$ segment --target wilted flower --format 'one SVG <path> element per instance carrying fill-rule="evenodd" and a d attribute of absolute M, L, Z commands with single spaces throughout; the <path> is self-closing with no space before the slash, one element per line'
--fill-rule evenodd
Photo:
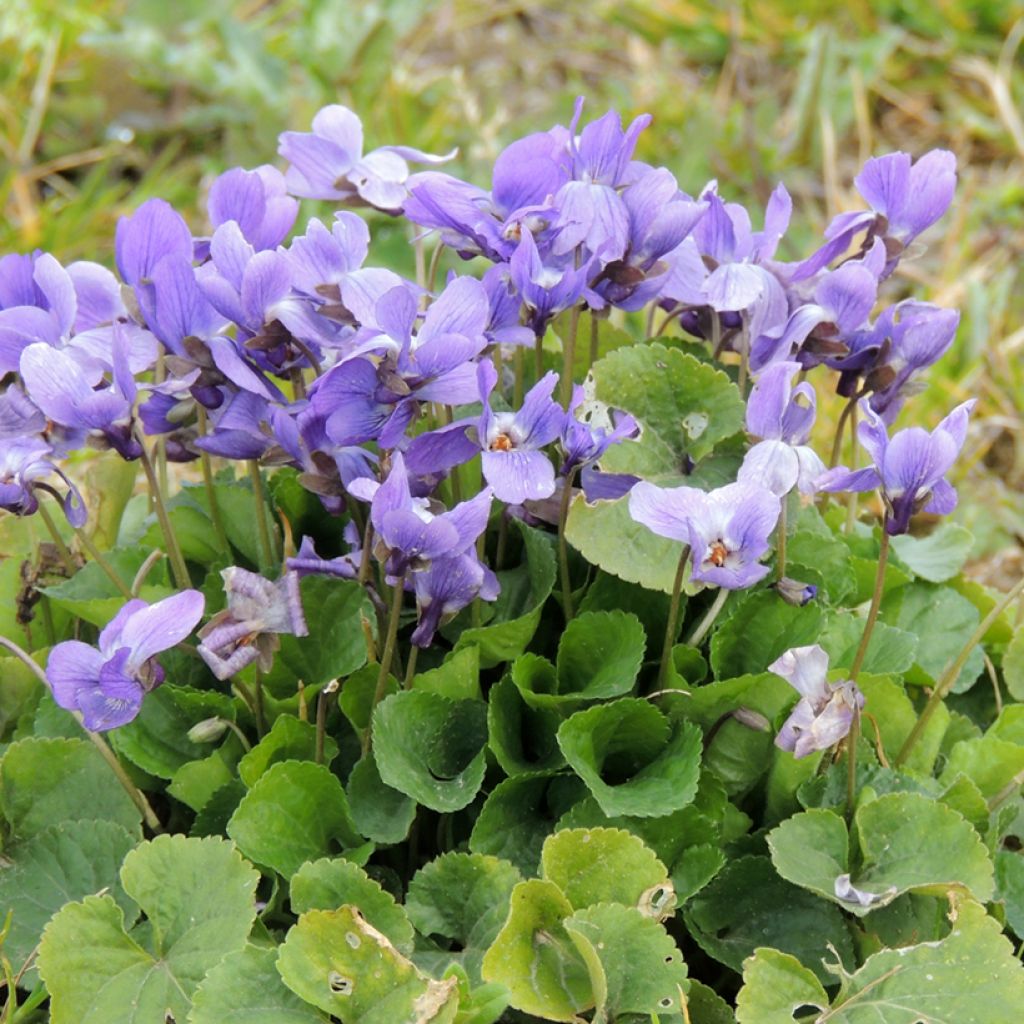
<path fill-rule="evenodd" d="M 775 590 L 783 600 L 792 605 L 802 608 L 816 598 L 818 590 L 817 586 L 787 577 L 783 577 L 774 584 Z"/>
<path fill-rule="evenodd" d="M 279 635 L 307 636 L 308 631 L 300 599 L 298 573 L 288 572 L 275 582 L 236 566 L 221 571 L 228 606 L 212 618 L 199 633 L 202 642 L 198 647 L 198 652 L 218 679 L 227 679 L 256 660 L 262 671 L 270 671 L 274 653 L 279 647 Z"/>
<path fill-rule="evenodd" d="M 857 428 L 860 442 L 872 457 L 873 465 L 859 471 L 837 466 L 818 479 L 818 488 L 825 492 L 881 490 L 887 509 L 885 529 L 891 536 L 908 532 L 911 517 L 920 510 L 940 515 L 952 513 L 957 503 L 957 492 L 944 478 L 956 460 L 965 440 L 969 415 L 975 404 L 973 399 L 958 405 L 931 433 L 917 426 L 898 431 L 890 440 L 883 419 L 865 402 L 860 403 L 866 419 Z"/>
<path fill-rule="evenodd" d="M 50 653 L 46 673 L 56 703 L 66 709 L 81 712 L 84 726 L 91 731 L 104 731 L 127 724 L 139 714 L 144 695 L 164 681 L 164 671 L 154 659 L 156 655 L 176 645 L 190 634 L 204 613 L 204 597 L 199 591 L 187 590 L 152 605 L 137 599 L 127 602 L 100 634 L 97 648 L 76 640 L 59 643 Z"/>
<path fill-rule="evenodd" d="M 756 484 L 737 482 L 709 492 L 690 487 L 662 488 L 642 480 L 630 491 L 629 508 L 631 517 L 659 535 L 689 544 L 691 549 L 691 579 L 729 589 L 742 589 L 753 585 L 767 575 L 768 567 L 758 562 L 769 549 L 768 539 L 780 515 L 780 500 L 770 491 Z"/>
<path fill-rule="evenodd" d="M 780 749 L 791 751 L 797 759 L 829 748 L 849 733 L 855 713 L 864 706 L 864 696 L 854 682 L 848 680 L 835 683 L 827 682 L 829 656 L 818 644 L 790 649 L 769 666 L 769 670 L 784 679 L 797 690 L 801 697 L 777 735 L 775 742 Z"/>

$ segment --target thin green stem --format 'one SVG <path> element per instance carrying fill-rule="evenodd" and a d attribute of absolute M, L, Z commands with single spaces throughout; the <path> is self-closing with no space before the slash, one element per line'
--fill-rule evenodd
<path fill-rule="evenodd" d="M 650 337 L 656 338 L 662 336 L 669 325 L 680 316 L 681 311 L 677 306 L 673 306 L 672 310 L 666 315 L 658 328 Z M 653 309 L 651 319 L 653 321 Z"/>
<path fill-rule="evenodd" d="M 245 752 L 251 751 L 251 744 L 246 736 L 239 726 L 233 721 L 229 719 L 223 718 L 221 720 L 229 730 L 237 737 Z"/>
<path fill-rule="evenodd" d="M 130 600 L 136 596 L 129 585 L 119 576 L 100 551 L 92 542 L 83 529 L 75 527 L 76 537 L 91 559 L 95 562 L 123 596 Z"/>
<path fill-rule="evenodd" d="M 407 663 L 403 686 L 404 690 L 408 690 L 412 688 L 416 672 L 416 666 L 418 657 L 419 647 L 414 644 L 411 647 Z"/>
<path fill-rule="evenodd" d="M 896 767 L 902 765 L 917 742 L 935 711 L 959 676 L 963 667 L 975 646 L 982 641 L 990 628 L 1010 604 L 1024 592 L 1024 578 L 1022 578 L 999 602 L 980 623 L 955 660 L 950 664 L 937 681 L 933 690 L 915 725 L 894 761 Z"/>
<path fill-rule="evenodd" d="M 737 384 L 741 397 L 746 397 L 746 390 L 749 368 L 749 354 L 750 344 L 749 327 L 745 322 L 740 332 L 740 361 L 738 375 Z"/>
<path fill-rule="evenodd" d="M 724 588 L 720 588 L 715 598 L 707 613 L 687 641 L 688 646 L 697 647 L 707 634 L 720 613 L 731 591 Z"/>
<path fill-rule="evenodd" d="M 590 332 L 589 367 L 592 368 L 598 359 L 600 350 L 600 319 L 593 310 L 591 311 Z"/>
<path fill-rule="evenodd" d="M 262 738 L 265 734 L 266 730 L 264 706 L 264 698 L 262 674 L 258 666 L 255 669 L 253 692 L 253 709 L 256 722 L 257 735 Z"/>
<path fill-rule="evenodd" d="M 561 401 L 564 408 L 568 410 L 572 395 L 576 345 L 581 308 L 578 303 L 572 307 L 567 334 L 563 344 L 563 369 L 561 383 Z"/>
<path fill-rule="evenodd" d="M 513 397 L 513 407 L 518 409 L 522 404 L 524 392 L 524 355 L 522 346 L 517 345 L 515 349 L 513 358 L 514 372 Z"/>
<path fill-rule="evenodd" d="M 543 375 L 543 332 L 537 334 L 534 347 L 534 361 L 535 379 L 539 381 Z"/>
<path fill-rule="evenodd" d="M 674 580 L 661 657 L 659 676 L 659 689 L 666 689 L 672 656 L 672 652 L 678 633 L 681 596 L 686 568 L 690 553 L 690 545 L 684 545 L 679 560 Z"/>
<path fill-rule="evenodd" d="M 787 551 L 787 517 L 788 495 L 784 495 L 781 500 L 780 511 L 777 527 L 777 579 L 781 581 L 785 575 Z"/>
<path fill-rule="evenodd" d="M 250 459 L 248 463 L 250 477 L 252 484 L 255 502 L 260 556 L 260 569 L 265 576 L 272 571 L 275 563 L 274 550 L 271 540 L 270 530 L 268 522 L 268 511 L 260 468 L 256 460 Z"/>
<path fill-rule="evenodd" d="M 885 573 L 890 544 L 890 538 L 883 522 L 882 534 L 874 587 L 868 614 L 863 633 L 851 667 L 848 678 L 852 683 L 856 681 L 866 656 L 872 633 L 878 617 L 880 605 L 884 589 Z"/>
<path fill-rule="evenodd" d="M 161 527 L 176 586 L 183 590 L 191 587 L 191 582 L 179 544 L 171 523 L 153 464 L 145 445 L 143 436 L 137 430 L 136 435 L 140 448 L 140 459 L 146 476 L 157 517 Z"/>
<path fill-rule="evenodd" d="M 558 528 L 558 544 L 559 564 L 563 605 L 563 611 L 566 623 L 570 622 L 574 615 L 571 580 L 570 576 L 566 532 L 567 521 L 571 500 L 573 480 L 576 474 L 576 467 L 572 467 L 565 476 L 559 509 Z"/>
<path fill-rule="evenodd" d="M 142 587 L 144 585 L 149 573 L 158 560 L 164 557 L 163 552 L 158 549 L 154 549 L 145 560 L 137 572 L 130 587 L 130 594 L 132 598 L 138 598 Z"/>
<path fill-rule="evenodd" d="M 226 556 L 231 560 L 231 549 L 223 523 L 213 478 L 212 465 L 209 453 L 200 449 L 200 459 L 205 491 L 210 511 L 210 516 L 219 547 Z M 198 424 L 200 437 L 206 436 L 208 427 L 206 409 L 198 403 Z"/>
<path fill-rule="evenodd" d="M 324 759 L 324 749 L 326 730 L 327 711 L 329 699 L 340 687 L 339 680 L 335 679 L 328 682 L 321 690 L 317 697 L 315 745 L 315 762 L 322 765 Z"/>
<path fill-rule="evenodd" d="M 114 773 L 123 787 L 142 814 L 147 825 L 153 832 L 162 832 L 162 827 L 160 822 L 145 796 L 133 783 L 110 748 L 102 737 L 85 727 L 80 711 L 70 711 L 73 716 Z M 19 645 L 0 635 L 0 645 L 20 659 L 36 676 L 49 692 L 50 686 L 43 670 Z"/>
<path fill-rule="evenodd" d="M 73 575 L 78 571 L 78 567 L 72 554 L 66 543 L 61 536 L 53 519 L 41 501 L 38 506 L 38 511 L 48 531 L 68 574 Z"/>
<path fill-rule="evenodd" d="M 363 741 L 363 754 L 368 753 L 372 745 L 372 719 L 373 711 L 383 698 L 387 687 L 388 677 L 395 651 L 398 631 L 404 596 L 404 576 L 397 580 L 392 593 L 392 601 L 389 614 L 387 635 L 380 662 L 378 676 L 369 716 L 370 720 Z"/>
<path fill-rule="evenodd" d="M 445 248 L 445 244 L 439 241 L 432 254 L 429 266 L 427 287 L 429 292 L 433 293 L 435 289 L 438 271 L 441 257 Z"/>
<path fill-rule="evenodd" d="M 15 1010 L 10 1019 L 10 1024 L 26 1024 L 34 1014 L 35 1010 L 49 997 L 49 991 L 41 981 L 33 990 L 23 1004 Z M 10 998 L 14 999 L 14 993 L 10 992 Z"/>
<path fill-rule="evenodd" d="M 846 424 L 855 409 L 860 396 L 856 394 L 849 398 L 841 412 L 837 425 L 829 462 L 830 467 L 838 466 L 841 455 L 842 443 Z"/>

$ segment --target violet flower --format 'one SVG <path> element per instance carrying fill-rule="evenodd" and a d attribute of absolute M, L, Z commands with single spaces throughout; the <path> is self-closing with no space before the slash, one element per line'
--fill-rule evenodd
<path fill-rule="evenodd" d="M 574 385 L 568 413 L 564 418 L 561 433 L 561 446 L 564 458 L 558 473 L 564 476 L 577 467 L 593 464 L 600 459 L 610 447 L 624 440 L 638 436 L 640 428 L 636 420 L 628 414 L 616 411 L 612 412 L 599 403 L 588 409 L 588 422 L 581 421 L 576 415 L 585 402 L 585 389 L 580 385 Z M 598 423 L 603 418 L 605 423 Z"/>
<path fill-rule="evenodd" d="M 758 563 L 770 547 L 768 539 L 780 515 L 780 501 L 772 492 L 757 484 L 737 482 L 709 492 L 690 487 L 662 488 L 642 480 L 630 492 L 629 511 L 632 518 L 660 536 L 690 544 L 691 581 L 716 585 L 725 589 L 743 589 L 756 583 L 768 573 L 768 566 Z"/>
<path fill-rule="evenodd" d="M 208 211 L 214 229 L 233 220 L 248 243 L 257 251 L 273 249 L 282 242 L 294 225 L 299 207 L 298 201 L 287 194 L 286 177 L 272 165 L 263 165 L 251 170 L 236 167 L 220 175 L 211 186 L 208 202 Z"/>
<path fill-rule="evenodd" d="M 294 571 L 300 578 L 309 575 L 323 575 L 352 580 L 357 578 L 362 558 L 361 539 L 358 528 L 354 522 L 349 521 L 343 531 L 343 536 L 349 547 L 349 551 L 344 555 L 325 560 L 317 553 L 312 539 L 307 536 L 303 537 L 296 555 L 285 559 L 288 569 Z"/>
<path fill-rule="evenodd" d="M 81 713 L 84 726 L 95 733 L 126 725 L 138 715 L 145 694 L 164 681 L 164 672 L 154 656 L 184 641 L 203 615 L 204 597 L 199 591 L 187 590 L 151 605 L 139 599 L 128 601 L 100 634 L 97 648 L 76 640 L 59 643 L 50 652 L 46 672 L 56 703 L 63 708 Z"/>
<path fill-rule="evenodd" d="M 829 656 L 818 644 L 790 649 L 769 666 L 768 670 L 782 678 L 796 689 L 801 697 L 776 737 L 775 743 L 780 749 L 792 752 L 797 759 L 830 748 L 849 733 L 855 712 L 864 707 L 864 696 L 854 682 L 847 680 L 836 683 L 827 682 Z"/>
<path fill-rule="evenodd" d="M 297 197 L 363 203 L 387 213 L 399 213 L 407 195 L 408 161 L 438 165 L 455 157 L 456 149 L 444 156 L 433 155 L 408 146 L 384 146 L 365 154 L 362 123 L 356 114 L 344 106 L 335 104 L 324 107 L 314 116 L 311 133 L 283 132 L 279 139 L 278 151 L 289 163 L 286 179 L 290 192 Z"/>
<path fill-rule="evenodd" d="M 255 661 L 264 673 L 272 667 L 274 653 L 279 648 L 279 635 L 307 636 L 308 631 L 300 599 L 298 573 L 288 572 L 275 582 L 236 566 L 221 570 L 228 606 L 212 618 L 198 633 L 201 640 L 197 650 L 216 677 L 222 680 L 230 678 Z"/>
<path fill-rule="evenodd" d="M 86 523 L 87 512 L 78 490 L 55 462 L 53 448 L 39 437 L 0 438 L 0 507 L 20 516 L 33 514 L 40 505 L 34 490 L 40 488 L 53 494 L 61 504 L 68 520 L 74 527 L 81 527 Z M 63 499 L 47 484 L 40 482 L 54 472 L 68 485 L 68 493 Z"/>
<path fill-rule="evenodd" d="M 781 499 L 797 486 L 802 493 L 814 494 L 816 480 L 826 468 L 819 456 L 807 444 L 816 416 L 816 396 L 812 386 L 805 382 L 793 387 L 792 381 L 801 368 L 796 362 L 774 363 L 760 374 L 748 399 L 746 419 L 747 432 L 763 439 L 747 452 L 738 474 L 738 481 L 761 484 Z"/>
<path fill-rule="evenodd" d="M 416 593 L 419 621 L 411 637 L 411 642 L 422 648 L 430 647 L 439 624 L 449 619 L 477 598 L 488 601 L 494 601 L 500 592 L 500 585 L 494 573 L 480 561 L 471 547 L 461 553 L 436 559 L 427 570 L 413 574 L 413 586 Z"/>
<path fill-rule="evenodd" d="M 898 431 L 890 440 L 884 420 L 863 401 L 859 403 L 866 419 L 858 426 L 858 438 L 873 460 L 873 465 L 860 470 L 837 467 L 826 472 L 817 482 L 818 489 L 827 492 L 881 490 L 886 507 L 885 529 L 891 536 L 908 533 L 911 517 L 920 510 L 939 515 L 949 514 L 956 508 L 957 492 L 944 478 L 954 463 L 965 441 L 969 415 L 977 400 L 972 399 L 959 405 L 930 433 L 919 426 Z"/>

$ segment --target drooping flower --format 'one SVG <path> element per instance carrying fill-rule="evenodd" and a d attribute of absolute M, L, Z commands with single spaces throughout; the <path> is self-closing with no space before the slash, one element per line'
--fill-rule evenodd
<path fill-rule="evenodd" d="M 691 545 L 691 580 L 716 585 L 725 589 L 744 589 L 761 580 L 770 570 L 758 561 L 769 549 L 768 539 L 780 515 L 780 503 L 775 494 L 758 484 L 738 482 L 707 492 L 692 487 L 662 488 L 642 480 L 630 491 L 629 508 L 631 517 L 657 534 Z"/>
<path fill-rule="evenodd" d="M 500 585 L 494 573 L 477 558 L 471 547 L 461 553 L 436 559 L 427 570 L 413 574 L 413 587 L 416 593 L 419 621 L 411 637 L 412 643 L 422 648 L 429 647 L 439 625 L 478 598 L 488 601 L 494 601 L 500 592 Z"/>
<path fill-rule="evenodd" d="M 762 439 L 748 451 L 738 474 L 738 481 L 761 484 L 782 499 L 796 486 L 803 493 L 814 493 L 816 479 L 826 470 L 822 460 L 807 443 L 816 416 L 816 397 L 813 387 L 807 381 L 793 387 L 793 378 L 800 370 L 800 365 L 792 362 L 774 363 L 760 374 L 748 400 L 746 415 L 747 432 Z"/>
<path fill-rule="evenodd" d="M 200 630 L 198 651 L 217 679 L 227 679 L 255 661 L 262 671 L 270 671 L 280 635 L 307 636 L 308 631 L 300 599 L 298 573 L 288 572 L 275 582 L 236 566 L 231 566 L 221 571 L 228 606 L 216 615 Z"/>
<path fill-rule="evenodd" d="M 768 670 L 779 676 L 795 688 L 800 695 L 800 699 L 778 733 L 775 743 L 780 749 L 792 752 L 797 759 L 830 748 L 849 733 L 855 712 L 864 707 L 864 696 L 854 682 L 847 680 L 830 684 L 827 679 L 829 656 L 818 644 L 790 649 L 769 666 Z"/>
<path fill-rule="evenodd" d="M 40 502 L 34 490 L 41 488 L 54 494 L 61 503 L 68 521 L 75 527 L 81 527 L 86 523 L 87 512 L 78 489 L 55 463 L 53 448 L 39 437 L 0 438 L 0 509 L 5 509 L 17 515 L 32 515 L 38 508 Z M 52 473 L 58 474 L 68 486 L 68 492 L 63 499 L 48 485 L 41 482 Z"/>
<path fill-rule="evenodd" d="M 561 434 L 561 445 L 564 457 L 559 472 L 564 476 L 573 469 L 597 462 L 611 446 L 638 435 L 640 429 L 635 419 L 628 414 L 610 410 L 601 403 L 593 403 L 589 409 L 586 421 L 579 419 L 578 414 L 585 401 L 585 389 L 580 385 L 574 385 L 572 397 L 567 415 L 564 417 Z"/>
<path fill-rule="evenodd" d="M 155 657 L 187 638 L 201 618 L 204 610 L 204 597 L 199 591 L 187 590 L 152 605 L 137 599 L 127 602 L 100 634 L 96 647 L 74 640 L 60 643 L 50 652 L 46 672 L 56 703 L 66 709 L 80 712 L 86 729 L 99 732 L 125 725 L 138 715 L 145 694 L 164 681 L 164 672 Z"/>
<path fill-rule="evenodd" d="M 911 427 L 898 431 L 890 440 L 884 420 L 863 400 L 860 405 L 865 417 L 858 428 L 858 438 L 873 460 L 873 465 L 860 470 L 837 467 L 822 475 L 817 484 L 819 490 L 830 492 L 881 490 L 886 506 L 885 530 L 892 536 L 908 532 L 911 517 L 920 510 L 939 515 L 950 514 L 957 505 L 957 492 L 944 478 L 954 463 L 965 441 L 969 416 L 976 400 L 972 399 L 959 405 L 930 432 L 920 427 Z"/>
<path fill-rule="evenodd" d="M 364 155 L 362 123 L 355 113 L 343 106 L 335 104 L 321 108 L 312 121 L 312 133 L 285 132 L 280 135 L 278 151 L 289 163 L 286 179 L 290 192 L 298 197 L 363 203 L 389 213 L 398 213 L 407 195 L 408 161 L 438 165 L 455 157 L 456 151 L 443 156 L 433 155 L 411 147 L 395 145 L 380 147 Z"/>

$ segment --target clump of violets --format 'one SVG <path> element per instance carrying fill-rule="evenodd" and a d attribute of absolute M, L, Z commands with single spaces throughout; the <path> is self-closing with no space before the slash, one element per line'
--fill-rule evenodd
<path fill-rule="evenodd" d="M 832 747 L 850 732 L 855 716 L 864 706 L 864 696 L 855 683 L 847 680 L 829 684 L 827 677 L 829 656 L 818 644 L 790 649 L 769 666 L 768 670 L 785 680 L 800 694 L 800 698 L 776 736 L 775 745 L 801 758 Z"/>
<path fill-rule="evenodd" d="M 85 727 L 94 732 L 106 731 L 127 724 L 140 713 L 144 696 L 164 681 L 165 673 L 155 656 L 183 642 L 197 625 L 203 614 L 205 599 L 197 590 L 187 590 L 151 605 L 137 599 L 129 601 L 100 633 L 96 647 L 73 639 L 54 646 L 48 658 L 46 673 L 55 701 L 60 707 L 80 713 Z"/>

